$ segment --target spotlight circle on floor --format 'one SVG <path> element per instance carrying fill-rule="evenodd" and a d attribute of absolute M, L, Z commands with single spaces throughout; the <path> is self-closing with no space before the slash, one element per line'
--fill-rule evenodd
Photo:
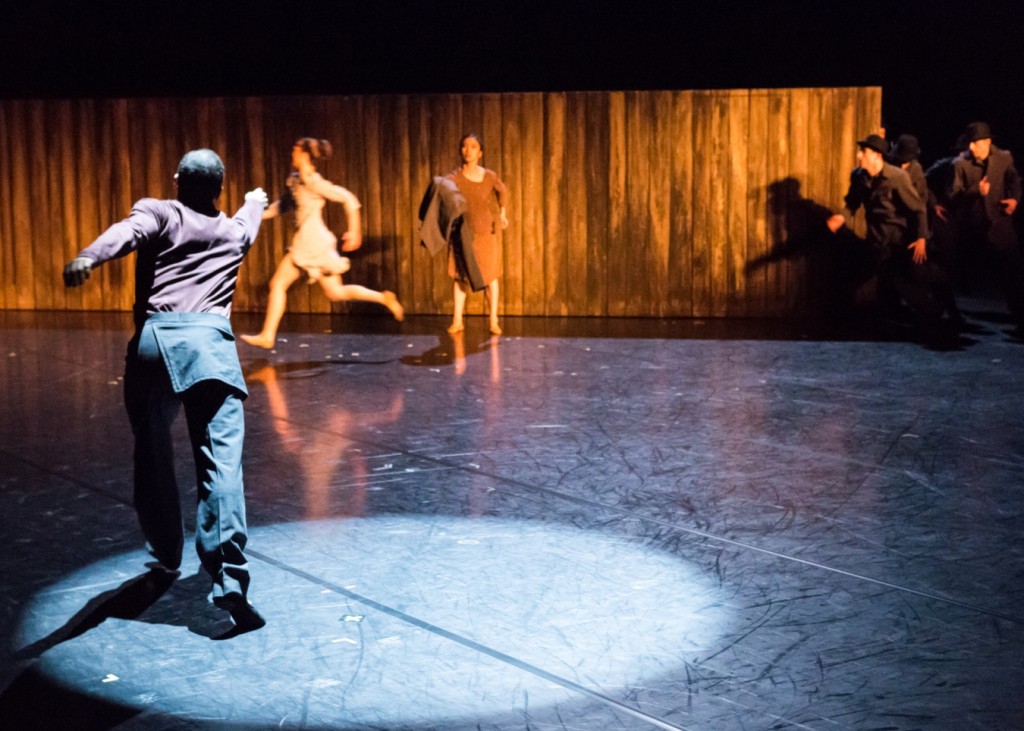
<path fill-rule="evenodd" d="M 222 719 L 235 723 L 331 728 L 343 724 L 440 724 L 458 719 L 496 718 L 518 707 L 591 702 L 574 684 L 622 701 L 630 689 L 680 668 L 726 631 L 729 616 L 714 576 L 668 553 L 613 534 L 541 522 L 435 516 L 386 516 L 282 524 L 253 528 L 250 537 L 253 600 L 268 619 L 266 628 L 219 643 L 210 639 L 231 626 L 205 599 L 210 584 L 189 555 L 180 580 L 135 619 L 111 617 L 71 638 L 74 625 L 137 580 L 148 557 L 140 551 L 108 558 L 78 571 L 37 594 L 24 613 L 16 637 L 19 650 L 38 654 L 37 670 L 77 691 L 147 711 L 197 719 Z"/>

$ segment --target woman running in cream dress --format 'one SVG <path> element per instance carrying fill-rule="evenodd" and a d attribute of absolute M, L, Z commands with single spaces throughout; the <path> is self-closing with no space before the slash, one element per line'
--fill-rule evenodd
<path fill-rule="evenodd" d="M 404 315 L 403 308 L 392 291 L 379 292 L 359 285 L 343 284 L 340 276 L 350 269 L 350 260 L 337 252 L 337 239 L 324 222 L 322 212 L 327 201 L 339 202 L 345 207 L 349 230 L 343 235 L 342 252 L 356 251 L 362 245 L 360 204 L 356 196 L 346 189 L 324 179 L 316 170 L 314 161 L 329 158 L 333 149 L 328 141 L 305 137 L 297 140 L 292 150 L 292 164 L 295 171 L 287 181 L 288 192 L 279 200 L 271 204 L 263 214 L 263 220 L 271 219 L 290 210 L 295 209 L 295 228 L 290 247 L 279 264 L 270 282 L 267 311 L 262 331 L 255 335 L 240 335 L 241 339 L 248 344 L 269 349 L 274 346 L 278 327 L 285 310 L 287 290 L 305 273 L 309 283 L 318 283 L 331 301 L 362 301 L 378 303 L 388 308 L 395 318 L 401 322 Z"/>

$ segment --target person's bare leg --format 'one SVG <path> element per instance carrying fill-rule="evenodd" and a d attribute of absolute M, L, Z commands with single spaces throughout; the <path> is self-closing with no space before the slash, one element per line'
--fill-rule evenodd
<path fill-rule="evenodd" d="M 272 348 L 275 344 L 277 328 L 285 311 L 287 290 L 301 275 L 301 270 L 292 263 L 290 254 L 286 254 L 279 265 L 270 282 L 267 310 L 263 327 L 260 333 L 256 335 L 240 335 L 241 340 L 251 345 L 268 349 Z"/>
<path fill-rule="evenodd" d="M 496 335 L 500 335 L 502 331 L 498 323 L 499 284 L 497 278 L 488 284 L 487 295 L 489 308 L 490 328 L 490 332 Z"/>
<path fill-rule="evenodd" d="M 388 308 L 397 321 L 404 320 L 404 309 L 393 292 L 387 290 L 379 292 L 360 285 L 342 284 L 340 274 L 328 277 L 324 277 L 319 280 L 325 294 L 331 301 L 364 301 L 380 304 Z"/>
<path fill-rule="evenodd" d="M 463 315 L 467 295 L 460 282 L 456 280 L 453 287 L 453 294 L 454 304 L 452 324 L 448 328 L 448 333 L 456 333 L 464 330 Z"/>

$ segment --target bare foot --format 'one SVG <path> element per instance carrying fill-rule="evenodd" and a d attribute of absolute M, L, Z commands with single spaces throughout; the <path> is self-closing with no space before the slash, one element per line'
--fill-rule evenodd
<path fill-rule="evenodd" d="M 455 334 L 461 332 L 465 329 L 462 322 L 453 323 L 447 328 L 447 332 L 451 334 Z"/>
<path fill-rule="evenodd" d="M 492 322 L 489 329 L 491 334 L 497 335 L 502 335 L 502 330 L 496 322 Z"/>
<path fill-rule="evenodd" d="M 240 335 L 240 339 L 246 343 L 255 346 L 267 349 L 272 349 L 275 343 L 275 339 L 274 337 L 259 335 Z"/>
<path fill-rule="evenodd" d="M 382 292 L 384 299 L 384 304 L 391 312 L 397 321 L 403 321 L 404 317 L 404 308 L 398 301 L 394 293 L 386 290 Z"/>

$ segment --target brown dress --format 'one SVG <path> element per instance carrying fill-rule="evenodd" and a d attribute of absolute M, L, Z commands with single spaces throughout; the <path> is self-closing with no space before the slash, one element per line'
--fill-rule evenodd
<path fill-rule="evenodd" d="M 495 200 L 498 207 L 507 207 L 508 192 L 506 186 L 492 170 L 484 168 L 484 176 L 481 182 L 471 181 L 462 174 L 460 167 L 445 176 L 454 181 L 467 202 L 467 211 L 465 215 L 465 225 L 469 225 L 473 232 L 473 252 L 482 275 L 485 282 L 489 283 L 498 277 L 501 262 L 497 233 L 500 222 L 495 210 Z M 449 250 L 448 265 L 448 275 L 454 279 L 460 279 L 456 266 L 454 255 Z"/>

